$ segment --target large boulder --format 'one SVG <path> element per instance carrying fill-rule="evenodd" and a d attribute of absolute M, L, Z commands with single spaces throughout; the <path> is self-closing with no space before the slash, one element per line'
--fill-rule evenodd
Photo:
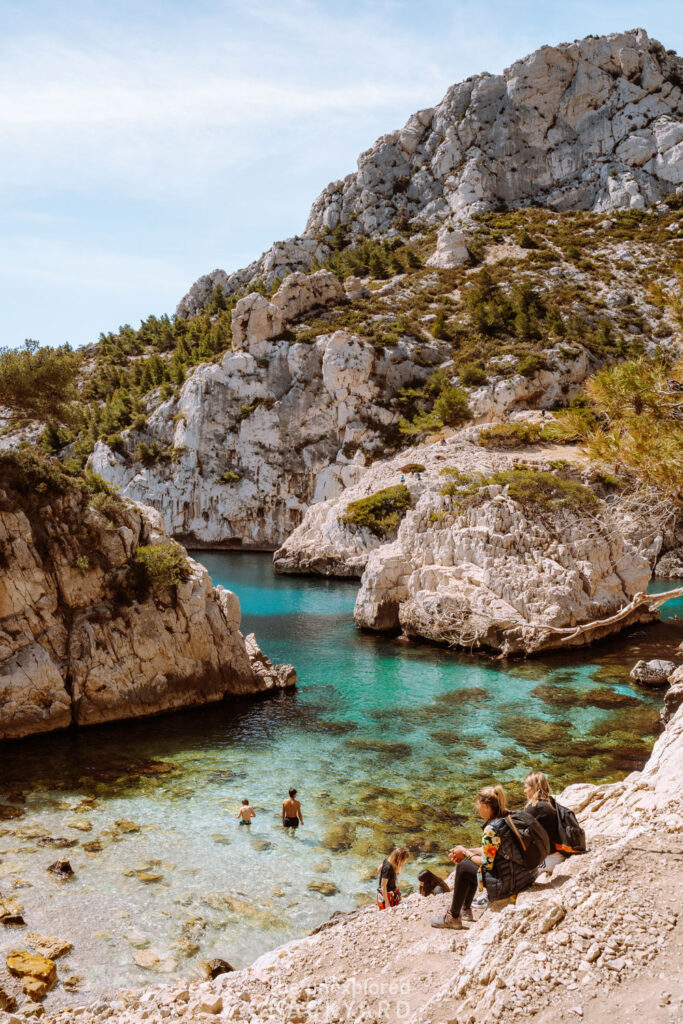
<path fill-rule="evenodd" d="M 660 659 L 656 659 L 647 661 L 640 659 L 630 672 L 630 678 L 641 685 L 652 687 L 663 687 L 669 685 L 669 677 L 673 674 L 676 669 L 676 663 L 668 660 Z"/>

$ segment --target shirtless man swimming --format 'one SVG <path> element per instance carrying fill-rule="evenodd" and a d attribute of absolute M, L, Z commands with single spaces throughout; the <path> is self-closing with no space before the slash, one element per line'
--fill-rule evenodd
<path fill-rule="evenodd" d="M 304 824 L 300 802 L 296 798 L 297 790 L 293 788 L 289 790 L 289 797 L 283 801 L 282 808 L 282 823 L 285 828 L 289 828 L 296 829 L 301 821 L 302 826 Z"/>

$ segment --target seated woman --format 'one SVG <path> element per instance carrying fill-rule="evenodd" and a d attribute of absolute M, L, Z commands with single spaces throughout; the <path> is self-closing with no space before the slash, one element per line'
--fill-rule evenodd
<path fill-rule="evenodd" d="M 481 849 L 467 849 L 461 846 L 454 847 L 449 853 L 449 858 L 457 865 L 451 907 L 446 913 L 430 922 L 433 927 L 458 929 L 463 928 L 463 919 L 473 920 L 471 906 L 477 887 L 485 887 L 489 901 L 493 901 L 513 897 L 533 884 L 537 874 L 537 869 L 527 869 L 498 854 L 503 845 L 503 853 L 507 845 L 515 842 L 514 836 L 505 818 L 507 812 L 506 797 L 501 786 L 497 785 L 480 790 L 475 801 L 475 811 L 484 820 Z"/>
<path fill-rule="evenodd" d="M 543 772 L 532 772 L 525 778 L 524 789 L 527 800 L 525 810 L 536 818 L 545 829 L 548 834 L 550 842 L 550 853 L 539 867 L 539 872 L 546 871 L 551 874 L 557 865 L 563 862 L 567 855 L 557 850 L 560 841 L 555 801 L 551 793 L 547 778 Z"/>

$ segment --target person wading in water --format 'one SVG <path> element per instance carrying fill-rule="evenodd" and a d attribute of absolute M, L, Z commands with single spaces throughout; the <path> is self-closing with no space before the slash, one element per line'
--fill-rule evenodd
<path fill-rule="evenodd" d="M 289 797 L 283 800 L 282 809 L 282 823 L 285 828 L 297 829 L 299 823 L 304 824 L 300 802 L 296 798 L 297 790 L 293 788 L 289 790 Z"/>

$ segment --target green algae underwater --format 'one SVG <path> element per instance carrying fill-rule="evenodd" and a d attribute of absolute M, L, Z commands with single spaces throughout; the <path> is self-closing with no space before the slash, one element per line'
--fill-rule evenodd
<path fill-rule="evenodd" d="M 268 554 L 198 552 L 213 578 L 240 596 L 244 632 L 253 631 L 272 660 L 293 662 L 300 678 L 297 691 L 251 702 L 217 705 L 150 719 L 25 740 L 3 747 L 0 805 L 0 893 L 20 898 L 30 930 L 64 936 L 75 944 L 67 966 L 83 979 L 69 1002 L 85 1001 L 122 985 L 149 984 L 151 971 L 165 978 L 192 975 L 199 960 L 220 956 L 241 967 L 269 948 L 303 934 L 335 912 L 372 900 L 377 862 L 397 842 L 411 850 L 402 888 L 410 890 L 421 867 L 447 872 L 446 850 L 456 841 L 475 843 L 479 832 L 472 805 L 477 788 L 499 780 L 516 803 L 522 803 L 522 780 L 531 768 L 546 771 L 556 792 L 572 781 L 610 782 L 643 765 L 656 738 L 660 696 L 631 685 L 627 673 L 638 658 L 670 656 L 683 637 L 674 602 L 664 610 L 670 621 L 638 628 L 587 650 L 563 652 L 524 662 L 500 662 L 423 645 L 407 645 L 357 632 L 352 621 L 356 582 L 274 575 Z M 298 788 L 306 822 L 296 835 L 285 833 L 280 824 L 280 804 L 290 785 Z M 76 875 L 68 884 L 55 880 L 44 870 L 57 856 L 68 856 Z M 249 798 L 257 813 L 252 827 L 238 828 L 235 814 L 243 797 Z M 20 934 L 0 933 L 0 952 L 15 945 Z"/>

